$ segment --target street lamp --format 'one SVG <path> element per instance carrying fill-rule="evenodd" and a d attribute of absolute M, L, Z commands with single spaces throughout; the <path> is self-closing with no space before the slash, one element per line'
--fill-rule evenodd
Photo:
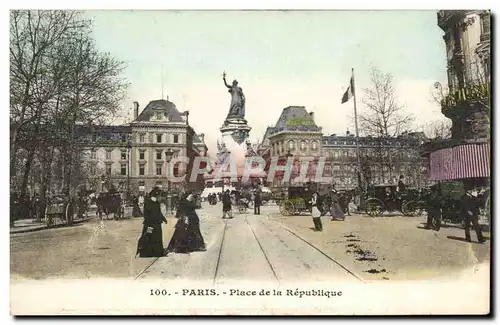
<path fill-rule="evenodd" d="M 174 152 L 170 149 L 168 149 L 165 153 L 166 160 L 167 176 L 167 205 L 166 209 L 167 213 L 171 213 L 171 203 L 170 184 L 169 178 L 170 168 L 170 162 L 172 159 Z"/>
<path fill-rule="evenodd" d="M 106 179 L 105 175 L 102 175 L 101 178 L 101 192 L 104 192 L 104 188 L 105 180 Z"/>

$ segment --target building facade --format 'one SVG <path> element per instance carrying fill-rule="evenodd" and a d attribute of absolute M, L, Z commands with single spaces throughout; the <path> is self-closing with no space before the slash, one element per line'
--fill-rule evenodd
<path fill-rule="evenodd" d="M 452 138 L 469 143 L 483 142 L 488 141 L 490 130 L 490 72 L 491 68 L 490 59 L 490 12 L 485 10 L 443 10 L 438 12 L 438 26 L 445 32 L 443 37 L 446 47 L 447 72 L 449 89 L 442 102 L 442 113 L 452 120 Z"/>
<path fill-rule="evenodd" d="M 305 182 L 313 180 L 316 174 L 316 167 L 320 157 L 325 159 L 323 176 L 332 178 L 337 189 L 355 189 L 358 185 L 358 161 L 356 137 L 348 132 L 344 135 L 323 135 L 322 128 L 317 125 L 312 112 L 307 112 L 304 106 L 291 106 L 284 109 L 275 126 L 268 127 L 258 150 L 259 154 L 263 156 L 269 161 L 274 158 L 285 162 L 288 157 L 294 157 L 295 162 L 302 157 L 308 157 L 311 161 Z M 424 133 L 407 133 L 395 138 L 360 137 L 359 141 L 360 149 L 360 160 L 362 171 L 362 180 L 368 184 L 396 184 L 401 175 L 405 176 L 405 181 L 408 185 L 418 187 L 427 186 L 427 158 L 420 156 L 419 147 L 425 139 Z M 275 187 L 286 185 L 279 173 L 268 186 Z M 290 184 L 296 183 L 293 172 Z M 295 171 L 300 169 L 296 166 Z"/>
<path fill-rule="evenodd" d="M 422 154 L 429 157 L 430 163 L 430 178 L 437 181 L 446 181 L 457 180 L 485 185 L 489 182 L 491 166 L 490 161 L 490 141 L 491 91 L 490 77 L 491 73 L 490 52 L 490 24 L 491 12 L 484 10 L 444 10 L 437 13 L 437 24 L 444 32 L 443 38 L 446 45 L 446 52 L 448 83 L 448 91 L 443 91 L 443 98 L 441 102 L 442 113 L 452 121 L 452 138 L 445 141 L 437 141 L 426 143 L 422 148 Z"/>
<path fill-rule="evenodd" d="M 167 100 L 152 100 L 139 114 L 139 103 L 134 102 L 134 120 L 126 125 L 114 126 L 81 126 L 79 133 L 79 145 L 82 146 L 89 172 L 89 187 L 101 191 L 113 186 L 122 190 L 139 191 L 148 191 L 157 186 L 164 189 L 188 188 L 199 189 L 203 187 L 203 181 L 189 182 L 191 168 L 195 157 L 207 155 L 207 147 L 204 142 L 204 134 L 198 135 L 189 124 L 189 112 L 179 112 L 174 103 Z M 184 156 L 189 158 L 189 164 L 176 163 L 171 166 L 167 159 L 167 152 L 171 153 L 173 164 L 176 157 Z M 175 176 L 186 175 L 186 182 L 182 183 L 169 181 L 169 171 Z"/>

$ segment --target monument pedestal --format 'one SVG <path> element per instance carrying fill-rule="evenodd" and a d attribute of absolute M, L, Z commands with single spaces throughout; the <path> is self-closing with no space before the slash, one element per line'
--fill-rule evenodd
<path fill-rule="evenodd" d="M 240 145 L 248 139 L 250 130 L 252 129 L 247 123 L 245 119 L 239 116 L 228 116 L 220 130 L 222 134 L 223 138 L 230 135 L 235 142 Z"/>

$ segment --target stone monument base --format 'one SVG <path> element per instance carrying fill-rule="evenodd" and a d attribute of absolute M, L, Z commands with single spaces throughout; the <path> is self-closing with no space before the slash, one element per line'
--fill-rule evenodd
<path fill-rule="evenodd" d="M 252 129 L 247 123 L 245 119 L 239 116 L 228 116 L 220 130 L 223 136 L 231 135 L 234 141 L 240 145 L 248 139 L 250 130 Z"/>

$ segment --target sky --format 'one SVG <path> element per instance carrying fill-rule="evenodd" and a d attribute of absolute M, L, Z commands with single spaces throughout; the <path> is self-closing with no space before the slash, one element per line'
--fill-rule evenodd
<path fill-rule="evenodd" d="M 430 94 L 436 80 L 446 86 L 446 63 L 443 33 L 437 25 L 436 11 L 423 11 L 87 11 L 86 16 L 93 18 L 94 34 L 99 48 L 128 64 L 123 74 L 131 84 L 123 104 L 123 122 L 132 117 L 132 101 L 138 101 L 142 110 L 151 100 L 164 98 L 174 102 L 180 111 L 189 110 L 190 123 L 198 133 L 203 133 L 211 154 L 215 154 L 216 142 L 220 135 L 219 129 L 229 110 L 230 96 L 222 81 L 222 73 L 226 70 L 228 82 L 237 79 L 246 96 L 246 118 L 252 129 L 249 136 L 252 141 L 262 140 L 266 127 L 275 124 L 284 107 L 294 105 L 305 106 L 308 111 L 314 111 L 316 123 L 323 128 L 323 134 L 343 134 L 347 130 L 354 131 L 352 101 L 341 105 L 341 97 L 348 85 L 354 67 L 358 112 L 364 114 L 363 89 L 370 87 L 369 73 L 372 67 L 393 75 L 398 102 L 405 107 L 405 111 L 416 116 L 414 130 L 421 130 L 422 125 L 446 120 Z"/>

